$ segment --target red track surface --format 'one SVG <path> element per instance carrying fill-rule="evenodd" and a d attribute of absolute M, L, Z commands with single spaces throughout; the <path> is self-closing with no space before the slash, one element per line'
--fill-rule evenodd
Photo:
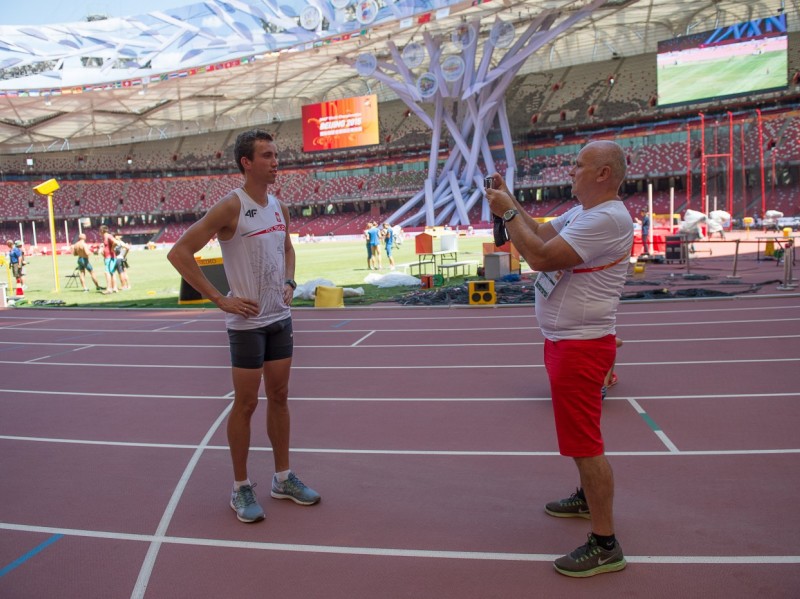
<path fill-rule="evenodd" d="M 551 560 L 584 542 L 589 522 L 551 518 L 543 512 L 544 502 L 568 495 L 577 484 L 574 464 L 557 454 L 540 334 L 531 307 L 410 309 L 394 307 L 295 311 L 295 365 L 292 377 L 293 468 L 324 497 L 319 505 L 306 508 L 268 497 L 272 460 L 263 428 L 264 407 L 257 414 L 250 469 L 268 519 L 253 525 L 240 524 L 227 504 L 232 476 L 223 428 L 231 393 L 226 337 L 221 315 L 214 311 L 4 310 L 0 320 L 0 598 L 235 597 L 371 598 L 644 597 L 797 597 L 800 584 L 797 498 L 800 494 L 800 300 L 795 296 L 622 304 L 617 329 L 625 344 L 617 355 L 619 379 L 605 404 L 604 431 L 617 485 L 616 529 L 630 565 L 624 572 L 577 581 L 557 575 Z"/>

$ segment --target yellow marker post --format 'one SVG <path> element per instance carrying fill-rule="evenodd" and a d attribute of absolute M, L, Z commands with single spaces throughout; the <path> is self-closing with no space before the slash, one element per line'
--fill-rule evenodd
<path fill-rule="evenodd" d="M 10 263 L 7 263 L 4 255 L 0 255 L 0 267 L 5 267 L 7 274 L 8 282 L 7 289 L 10 290 L 13 288 L 13 281 Z"/>
<path fill-rule="evenodd" d="M 750 228 L 754 225 L 754 221 L 753 217 L 744 217 L 743 219 L 743 223 L 745 227 L 746 233 L 745 238 L 749 238 L 749 236 Z"/>
<path fill-rule="evenodd" d="M 53 193 L 61 187 L 55 179 L 50 179 L 32 188 L 38 195 L 46 195 L 48 199 L 48 210 L 52 252 L 54 272 L 54 279 L 55 291 L 59 292 L 57 257 L 53 201 Z"/>

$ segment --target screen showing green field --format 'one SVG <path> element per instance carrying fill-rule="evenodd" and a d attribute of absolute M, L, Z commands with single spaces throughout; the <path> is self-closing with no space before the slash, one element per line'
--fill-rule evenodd
<path fill-rule="evenodd" d="M 788 82 L 788 43 L 785 14 L 664 41 L 658 43 L 657 68 L 658 106 L 693 103 L 786 89 Z"/>

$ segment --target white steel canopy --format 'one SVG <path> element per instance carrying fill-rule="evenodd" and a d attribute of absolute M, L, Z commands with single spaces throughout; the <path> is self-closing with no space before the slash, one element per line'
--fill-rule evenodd
<path fill-rule="evenodd" d="M 519 66 L 519 74 L 655 51 L 657 42 L 675 36 L 770 16 L 785 9 L 790 31 L 798 30 L 798 1 L 678 0 L 548 0 L 457 1 L 449 0 L 211 0 L 145 15 L 39 27 L 0 26 L 0 153 L 109 145 L 259 125 L 277 119 L 298 119 L 303 104 L 375 92 L 381 102 L 399 97 L 389 81 L 358 74 L 353 61 L 367 53 L 381 60 L 426 38 L 441 46 L 463 23 L 477 23 L 477 35 L 484 40 L 501 20 L 506 38 L 520 35 L 537 16 L 547 13 L 554 16 L 548 31 L 557 31 Z M 557 27 L 580 10 L 589 13 L 561 32 Z M 419 74 L 430 70 L 423 55 L 423 62 L 412 70 Z M 475 61 L 480 63 L 485 45 L 480 43 Z M 414 51 L 403 59 L 417 60 Z"/>

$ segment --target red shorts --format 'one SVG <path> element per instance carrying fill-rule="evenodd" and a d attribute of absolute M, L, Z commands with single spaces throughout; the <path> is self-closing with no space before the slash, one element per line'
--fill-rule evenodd
<path fill-rule="evenodd" d="M 601 338 L 589 340 L 563 340 L 556 342 L 545 340 L 544 359 L 550 382 L 559 450 L 562 455 L 570 457 L 595 457 L 604 454 L 604 445 L 600 428 L 602 405 L 601 390 L 606 375 L 614 363 L 616 352 L 615 335 L 608 335 Z"/>

